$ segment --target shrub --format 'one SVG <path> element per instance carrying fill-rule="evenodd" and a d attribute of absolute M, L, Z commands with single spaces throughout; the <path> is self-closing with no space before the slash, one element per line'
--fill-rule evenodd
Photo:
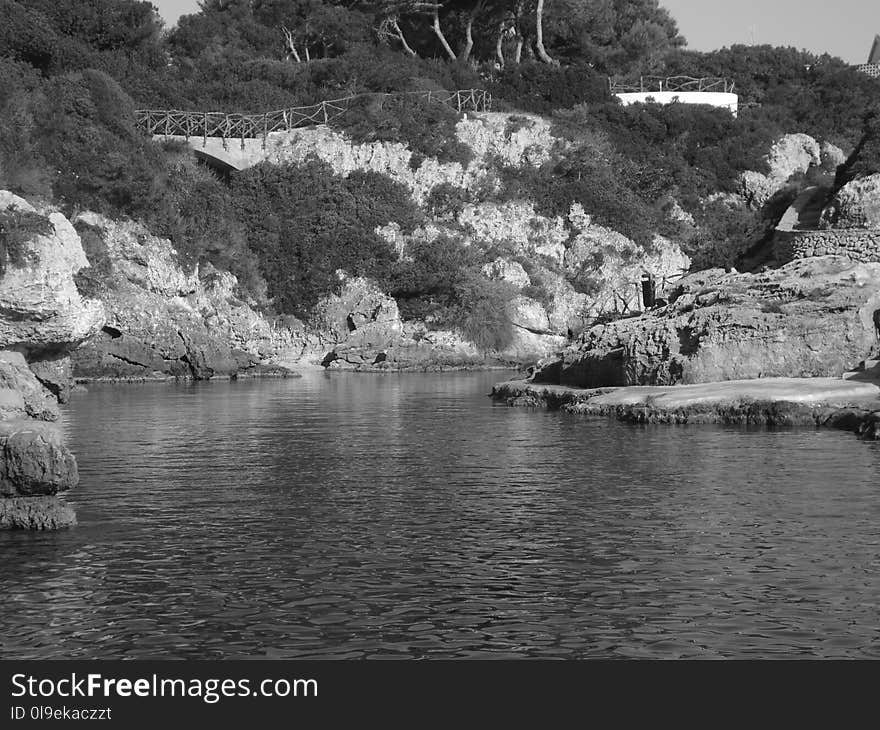
<path fill-rule="evenodd" d="M 28 263 L 28 243 L 35 235 L 49 235 L 54 232 L 54 227 L 49 219 L 37 213 L 12 209 L 0 210 L 0 277 L 4 274 L 10 265 L 21 267 Z"/>
<path fill-rule="evenodd" d="M 455 328 L 482 350 L 502 349 L 511 343 L 513 335 L 512 325 L 506 313 L 506 305 L 517 295 L 517 288 L 507 282 L 488 280 L 480 274 L 480 269 L 486 258 L 480 251 L 446 235 L 434 239 L 414 242 L 407 250 L 408 257 L 394 265 L 383 282 L 384 287 L 397 299 L 401 314 L 406 319 L 419 318 L 438 328 Z"/>
<path fill-rule="evenodd" d="M 458 162 L 465 167 L 474 157 L 469 147 L 458 140 L 454 131 L 461 115 L 443 103 L 414 94 L 389 96 L 377 95 L 355 99 L 344 114 L 333 121 L 332 125 L 343 130 L 357 143 L 378 141 L 403 143 L 415 152 L 426 157 L 433 157 L 445 162 Z"/>
<path fill-rule="evenodd" d="M 718 267 L 728 268 L 737 265 L 741 259 L 748 251 L 764 234 L 764 229 L 754 213 L 744 208 L 735 207 L 720 200 L 705 203 L 693 214 L 698 227 L 682 239 L 682 249 L 692 260 L 692 269 L 696 270 Z"/>
<path fill-rule="evenodd" d="M 465 189 L 451 183 L 443 182 L 433 187 L 425 200 L 425 206 L 433 217 L 455 219 L 469 202 L 473 202 L 470 193 Z"/>
<path fill-rule="evenodd" d="M 512 108 L 539 114 L 548 114 L 556 109 L 567 108 L 586 102 L 602 102 L 610 100 L 607 78 L 588 65 L 583 63 L 562 67 L 550 66 L 537 62 L 508 65 L 492 82 L 490 89 L 494 97 L 503 100 Z"/>
<path fill-rule="evenodd" d="M 482 350 L 502 350 L 511 344 L 514 335 L 513 326 L 506 312 L 507 305 L 517 294 L 516 288 L 510 282 L 488 280 L 471 270 L 455 287 L 455 301 L 442 312 L 438 318 L 441 323 L 458 328 L 464 336 Z"/>
<path fill-rule="evenodd" d="M 82 295 L 90 297 L 97 297 L 107 291 L 112 281 L 112 267 L 104 240 L 99 230 L 78 220 L 74 226 L 80 238 L 83 249 L 90 265 L 82 269 L 73 276 L 78 290 Z"/>
<path fill-rule="evenodd" d="M 306 318 L 320 297 L 336 289 L 339 283 L 336 272 L 341 269 L 352 275 L 377 278 L 386 274 L 396 258 L 395 251 L 374 232 L 378 227 L 394 220 L 406 232 L 411 231 L 418 220 L 418 213 L 406 189 L 386 176 L 372 172 L 355 172 L 347 178 L 337 177 L 325 163 L 312 161 L 300 166 L 277 166 L 262 164 L 236 175 L 232 187 L 233 202 L 238 218 L 245 227 L 249 249 L 258 260 L 276 310 Z"/>

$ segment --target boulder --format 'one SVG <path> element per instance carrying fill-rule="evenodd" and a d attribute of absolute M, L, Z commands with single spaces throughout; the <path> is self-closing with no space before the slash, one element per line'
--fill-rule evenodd
<path fill-rule="evenodd" d="M 851 181 L 841 188 L 822 213 L 822 222 L 827 227 L 847 229 L 852 228 L 861 229 L 880 230 L 880 173 Z"/>
<path fill-rule="evenodd" d="M 38 360 L 30 363 L 29 367 L 40 383 L 51 393 L 55 396 L 59 403 L 68 403 L 73 381 L 73 371 L 71 359 L 68 353 L 60 356 L 49 359 Z"/>
<path fill-rule="evenodd" d="M 780 268 L 756 274 L 726 273 L 719 269 L 700 272 L 682 279 L 670 304 L 635 317 L 621 319 L 589 329 L 557 359 L 537 373 L 536 380 L 582 387 L 683 384 L 779 376 L 797 377 L 840 376 L 874 349 L 876 341 L 875 313 L 880 309 L 880 264 L 855 264 L 839 256 L 797 260 Z"/>
<path fill-rule="evenodd" d="M 371 280 L 360 277 L 347 277 L 343 272 L 338 272 L 344 283 L 339 294 L 326 297 L 317 308 L 315 318 L 319 328 L 324 331 L 333 343 L 344 343 L 351 347 L 382 349 L 392 345 L 403 334 L 403 326 L 396 300 L 381 291 Z"/>
<path fill-rule="evenodd" d="M 48 496 L 71 489 L 78 483 L 78 472 L 75 458 L 63 443 L 59 430 L 53 425 L 30 420 L 0 421 L 0 452 L 2 456 L 0 463 L 0 496 L 5 497 L 23 497 Z"/>
<path fill-rule="evenodd" d="M 18 256 L 8 261 L 0 276 L 0 349 L 15 349 L 25 354 L 29 360 L 56 357 L 59 352 L 68 351 L 95 334 L 106 318 L 100 301 L 80 297 L 73 276 L 88 264 L 79 237 L 68 220 L 60 213 L 49 210 L 39 210 L 24 200 L 6 191 L 0 191 L 0 213 L 8 217 L 10 228 L 20 227 L 15 233 L 7 228 L 6 237 L 17 237 Z"/>
<path fill-rule="evenodd" d="M 874 411 L 867 415 L 861 422 L 858 428 L 859 437 L 863 440 L 880 440 L 880 411 Z"/>
<path fill-rule="evenodd" d="M 801 133 L 784 135 L 774 143 L 766 157 L 768 172 L 747 171 L 740 177 L 741 194 L 752 207 L 760 208 L 777 192 L 782 189 L 788 180 L 797 173 L 806 173 L 811 166 L 821 165 L 823 161 L 821 145 L 812 137 Z M 826 147 L 826 156 L 830 153 L 830 149 Z"/>
<path fill-rule="evenodd" d="M 483 266 L 481 272 L 486 278 L 494 280 L 505 281 L 521 289 L 530 285 L 531 281 L 528 274 L 520 263 L 516 261 L 502 257 L 497 257 L 496 259 L 488 263 Z"/>
<path fill-rule="evenodd" d="M 59 415 L 57 401 L 43 386 L 31 370 L 21 353 L 0 350 L 0 420 L 30 418 L 46 421 L 55 421 Z"/>
<path fill-rule="evenodd" d="M 53 530 L 69 527 L 76 525 L 76 516 L 74 510 L 60 498 L 55 496 L 42 496 L 44 497 L 10 498 L 0 498 L 0 528 L 6 528 L 36 530 Z"/>

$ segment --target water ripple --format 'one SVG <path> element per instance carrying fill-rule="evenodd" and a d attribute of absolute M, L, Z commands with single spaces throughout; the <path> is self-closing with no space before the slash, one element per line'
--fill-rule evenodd
<path fill-rule="evenodd" d="M 80 463 L 82 484 L 71 496 L 81 520 L 78 529 L 51 534 L 2 533 L 0 645 L 5 658 L 234 658 L 557 657 L 562 658 L 879 657 L 880 501 L 876 484 L 880 450 L 842 433 L 702 427 L 644 427 L 492 405 L 485 395 L 498 373 L 431 376 L 308 376 L 300 380 L 171 385 L 95 386 L 65 410 L 63 423 Z"/>

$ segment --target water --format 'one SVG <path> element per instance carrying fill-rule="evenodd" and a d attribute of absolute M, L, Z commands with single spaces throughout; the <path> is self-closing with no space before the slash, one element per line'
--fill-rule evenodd
<path fill-rule="evenodd" d="M 66 409 L 63 423 L 80 463 L 82 483 L 70 496 L 79 513 L 80 527 L 52 534 L 0 533 L 1 647 L 6 658 L 625 657 L 879 657 L 880 653 L 880 492 L 877 479 L 880 449 L 841 432 L 705 427 L 637 426 L 496 405 L 485 397 L 499 373 L 384 376 L 315 373 L 296 380 L 167 385 L 93 386 Z"/>

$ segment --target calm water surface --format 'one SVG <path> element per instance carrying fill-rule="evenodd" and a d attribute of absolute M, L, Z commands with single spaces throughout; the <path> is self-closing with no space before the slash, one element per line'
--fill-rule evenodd
<path fill-rule="evenodd" d="M 880 649 L 880 448 L 839 432 L 698 427 L 641 427 L 495 405 L 485 396 L 500 373 L 386 376 L 312 374 L 297 380 L 168 385 L 93 386 L 66 409 L 63 423 L 79 461 L 82 483 L 69 497 L 79 513 L 80 527 L 53 534 L 0 533 L 1 652 L 6 658 L 228 657 L 233 658 L 480 657 L 879 657 Z"/>

